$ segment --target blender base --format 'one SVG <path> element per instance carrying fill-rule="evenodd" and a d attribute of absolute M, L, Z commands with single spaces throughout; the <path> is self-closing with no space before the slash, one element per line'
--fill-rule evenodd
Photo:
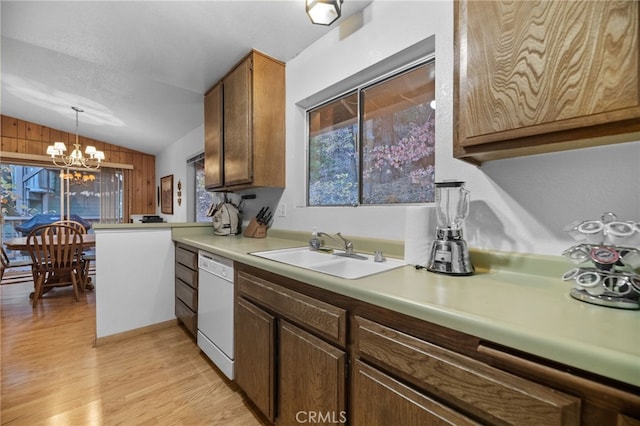
<path fill-rule="evenodd" d="M 456 276 L 469 276 L 473 275 L 475 271 L 467 272 L 457 272 L 443 271 L 436 269 L 432 269 L 429 265 L 426 269 L 431 272 L 437 273 L 445 275 Z"/>
<path fill-rule="evenodd" d="M 467 246 L 465 241 L 461 239 L 455 240 L 435 240 L 432 246 L 431 257 L 426 269 L 432 272 L 458 276 L 466 276 L 473 275 L 475 271 L 473 266 L 470 261 Z"/>

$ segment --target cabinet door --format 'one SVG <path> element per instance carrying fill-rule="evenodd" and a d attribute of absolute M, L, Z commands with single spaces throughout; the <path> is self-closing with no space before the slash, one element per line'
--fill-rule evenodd
<path fill-rule="evenodd" d="M 274 317 L 244 299 L 238 298 L 236 303 L 235 330 L 235 380 L 257 407 L 270 421 L 274 422 L 275 410 L 275 383 L 274 379 L 275 369 L 275 360 L 274 356 L 275 344 L 274 338 L 276 321 Z"/>
<path fill-rule="evenodd" d="M 223 81 L 224 89 L 224 181 L 226 186 L 250 183 L 252 179 L 252 104 L 252 60 L 250 56 L 238 65 Z"/>
<path fill-rule="evenodd" d="M 222 136 L 223 127 L 222 102 L 223 88 L 221 84 L 218 84 L 209 92 L 205 95 L 204 104 L 205 151 L 205 186 L 207 189 L 214 188 L 220 188 L 223 184 L 223 158 L 222 154 L 223 150 L 223 140 Z"/>
<path fill-rule="evenodd" d="M 345 375 L 346 353 L 293 325 L 281 320 L 279 330 L 279 377 L 278 382 L 279 396 L 277 425 L 298 425 L 302 423 L 327 424 L 344 423 L 346 419 L 345 404 Z"/>
<path fill-rule="evenodd" d="M 353 371 L 351 393 L 352 402 L 350 411 L 351 417 L 351 424 L 355 426 L 384 425 L 429 425 L 433 426 L 446 425 L 476 425 L 477 423 L 416 391 L 360 361 L 355 361 Z"/>
<path fill-rule="evenodd" d="M 600 2 L 566 1 L 533 2 L 527 1 L 461 1 L 456 2 L 456 83 L 458 87 L 456 110 L 458 114 L 455 152 L 458 157 L 470 156 L 480 160 L 532 153 L 571 148 L 612 142 L 611 136 L 618 136 L 623 140 L 638 140 L 628 134 L 640 132 L 639 55 L 639 4 L 634 1 L 610 1 Z"/>
<path fill-rule="evenodd" d="M 253 53 L 252 97 L 253 119 L 252 125 L 253 173 L 252 182 L 257 186 L 285 188 L 285 65 L 258 52 Z"/>

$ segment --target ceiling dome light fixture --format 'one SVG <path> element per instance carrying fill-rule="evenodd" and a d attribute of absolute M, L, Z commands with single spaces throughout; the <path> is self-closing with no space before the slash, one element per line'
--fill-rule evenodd
<path fill-rule="evenodd" d="M 341 16 L 341 9 L 343 0 L 306 0 L 306 11 L 313 24 L 329 26 L 330 25 Z"/>
<path fill-rule="evenodd" d="M 78 125 L 78 114 L 85 111 L 80 108 L 73 106 L 71 107 L 76 113 L 76 132 L 74 148 L 70 155 L 64 155 L 67 150 L 66 145 L 62 142 L 56 142 L 52 145 L 48 146 L 46 153 L 51 156 L 53 163 L 59 167 L 83 167 L 89 169 L 98 169 L 101 163 L 105 158 L 104 152 L 96 150 L 95 146 L 87 146 L 85 153 L 89 158 L 83 156 L 79 142 Z"/>

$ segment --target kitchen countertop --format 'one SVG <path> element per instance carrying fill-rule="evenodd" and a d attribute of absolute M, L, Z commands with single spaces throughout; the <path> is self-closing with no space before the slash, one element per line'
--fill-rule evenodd
<path fill-rule="evenodd" d="M 253 256 L 250 252 L 305 246 L 306 241 L 287 238 L 275 238 L 253 239 L 240 236 L 215 236 L 207 232 L 177 228 L 172 234 L 174 240 L 252 266 L 263 269 L 334 292 L 488 340 L 500 344 L 626 383 L 640 387 L 640 311 L 607 308 L 578 301 L 569 296 L 571 284 L 560 279 L 563 272 L 572 268 L 562 257 L 514 254 L 472 253 L 477 274 L 467 277 L 456 277 L 432 273 L 409 266 L 354 280 L 344 279 Z"/>
<path fill-rule="evenodd" d="M 166 229 L 183 228 L 196 228 L 211 227 L 211 225 L 203 225 L 202 223 L 184 222 L 158 222 L 142 223 L 139 222 L 135 223 L 115 223 L 111 224 L 107 223 L 99 223 L 93 224 L 93 230 L 119 230 L 142 229 L 162 228 Z"/>

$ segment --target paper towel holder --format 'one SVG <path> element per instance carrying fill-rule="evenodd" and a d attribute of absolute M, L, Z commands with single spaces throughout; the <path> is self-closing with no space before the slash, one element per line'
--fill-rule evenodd
<path fill-rule="evenodd" d="M 407 264 L 416 265 L 426 265 L 429 259 L 431 244 L 433 237 L 433 227 L 429 225 L 435 221 L 435 212 L 432 206 L 428 205 L 421 205 L 419 206 L 408 206 L 406 210 L 404 249 L 404 258 Z"/>

